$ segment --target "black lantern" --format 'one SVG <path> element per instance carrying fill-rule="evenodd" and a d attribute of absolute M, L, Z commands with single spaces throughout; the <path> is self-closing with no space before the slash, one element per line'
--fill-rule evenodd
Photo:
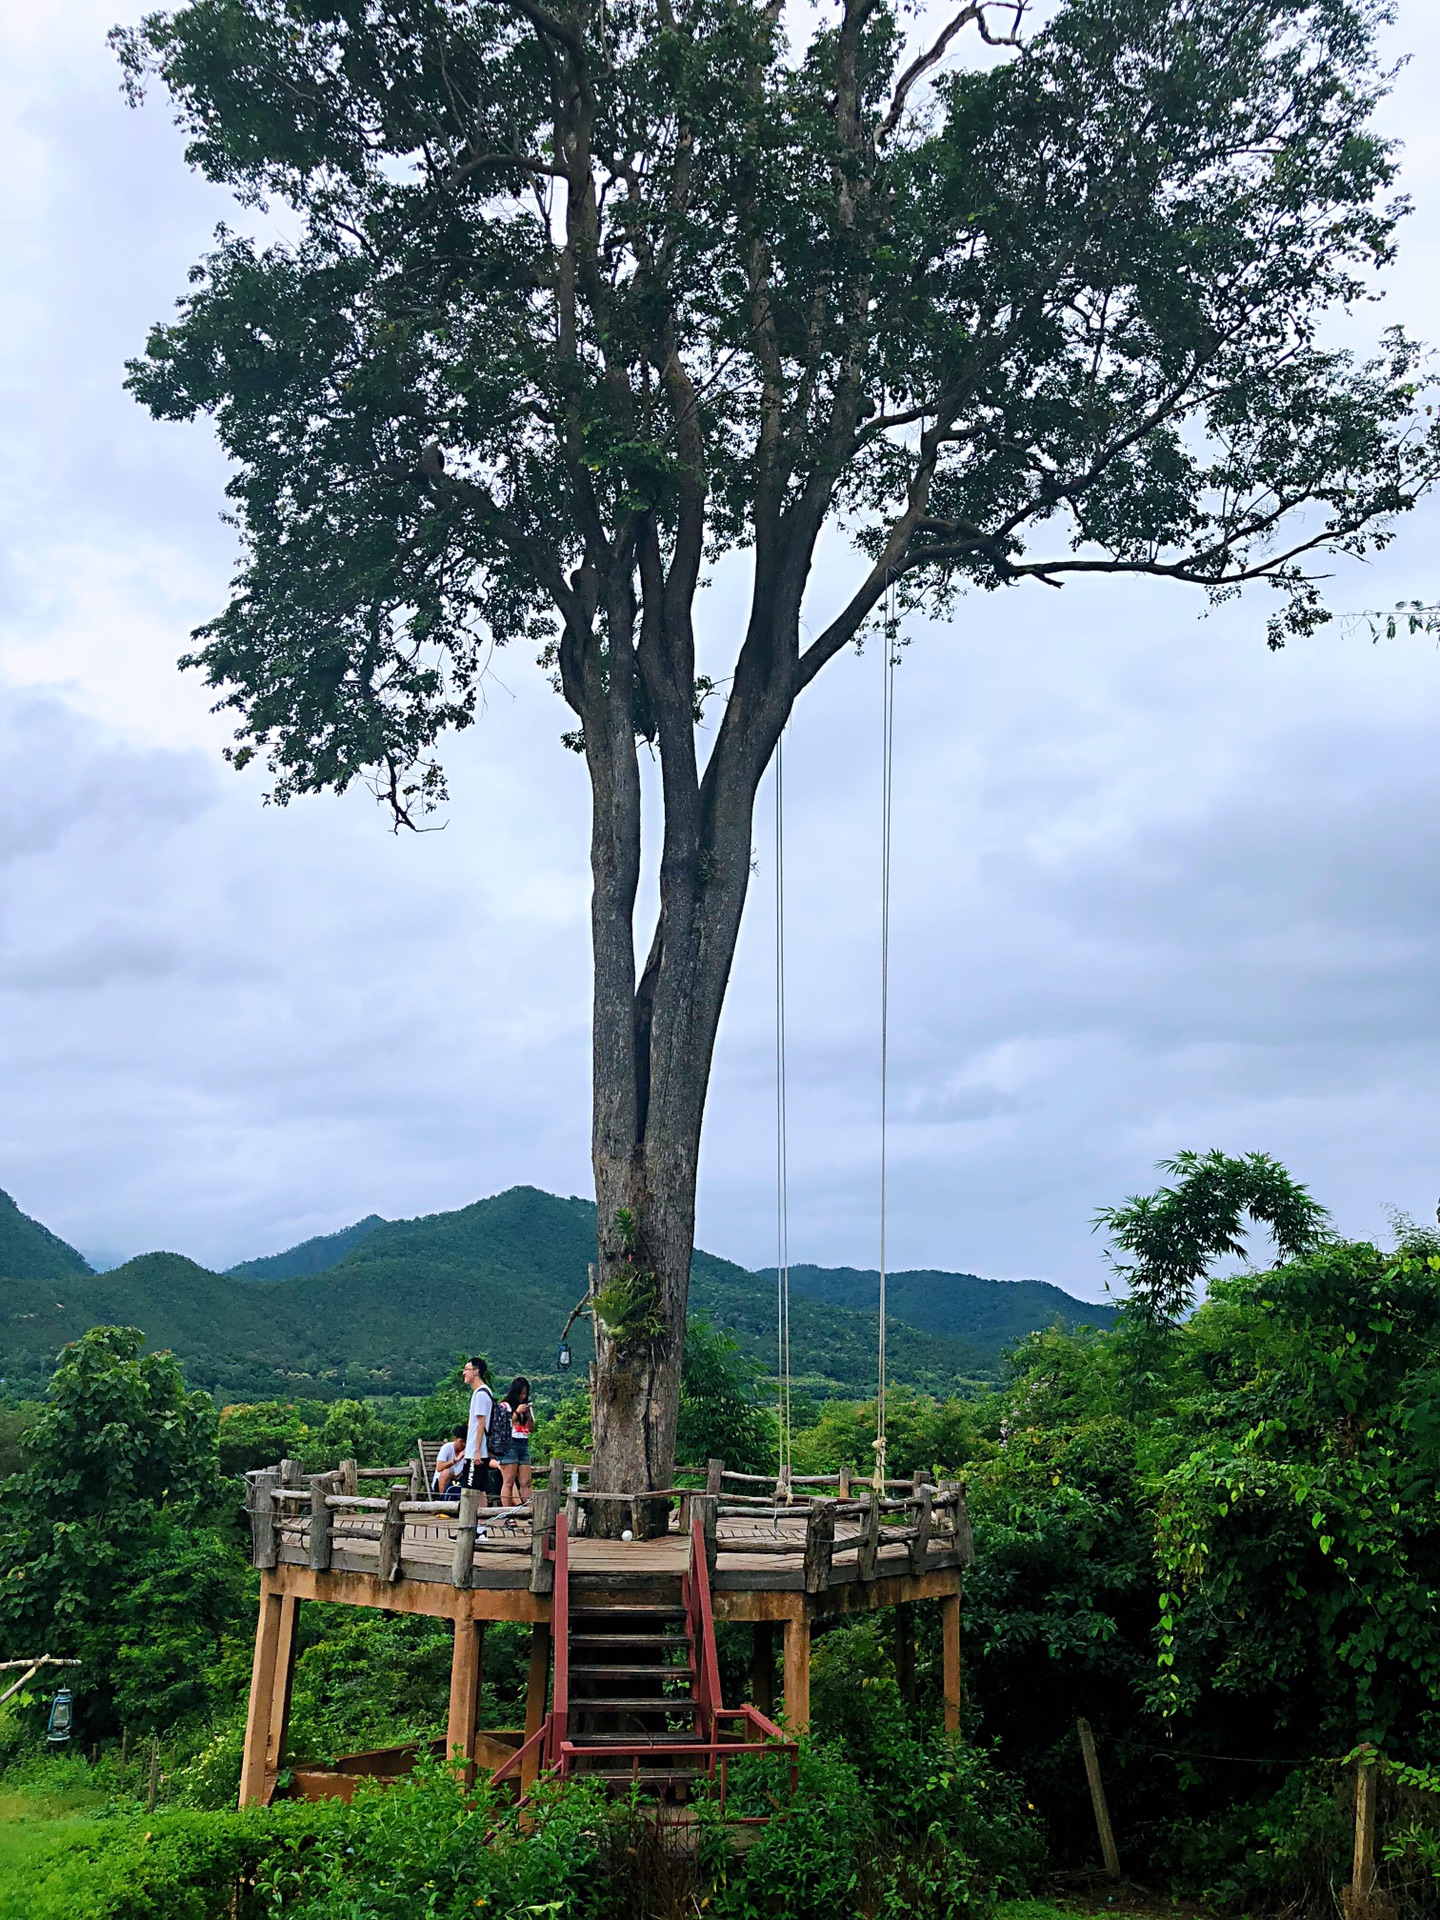
<path fill-rule="evenodd" d="M 572 1364 L 572 1352 L 567 1338 L 563 1335 L 558 1354 L 558 1366 L 563 1371 L 568 1370 Z"/>

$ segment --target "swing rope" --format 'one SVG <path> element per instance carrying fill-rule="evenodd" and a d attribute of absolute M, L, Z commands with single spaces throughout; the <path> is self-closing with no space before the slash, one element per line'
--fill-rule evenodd
<path fill-rule="evenodd" d="M 777 741 L 775 756 L 775 1040 L 777 1264 L 777 1367 L 778 1483 L 789 1495 L 792 1462 L 790 1312 L 788 1244 L 788 1110 L 787 1106 L 783 745 L 783 737 Z"/>
<path fill-rule="evenodd" d="M 876 1424 L 874 1486 L 883 1497 L 886 1476 L 887 1362 L 886 1354 L 887 1280 L 888 1037 L 894 742 L 894 714 L 896 647 L 894 632 L 894 585 L 888 591 L 882 698 L 881 961 L 879 1275 Z"/>

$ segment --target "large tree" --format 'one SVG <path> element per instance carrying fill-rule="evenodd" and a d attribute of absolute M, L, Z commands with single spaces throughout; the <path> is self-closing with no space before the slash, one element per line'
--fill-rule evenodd
<path fill-rule="evenodd" d="M 408 825 L 445 795 L 437 740 L 470 721 L 492 646 L 538 646 L 574 716 L 593 791 L 593 1137 L 601 1283 L 594 1481 L 600 1487 L 665 1485 L 674 1451 L 699 1139 L 715 1039 L 746 894 L 756 789 L 798 695 L 835 655 L 918 606 L 949 610 L 959 591 L 1095 574 L 1168 576 L 1220 599 L 1257 580 L 1280 589 L 1271 644 L 1324 618 L 1308 558 L 1367 551 L 1435 476 L 1440 444 L 1417 404 L 1417 351 L 1397 332 L 1361 363 L 1321 338 L 1326 315 L 1359 299 L 1393 246 L 1392 155 L 1369 126 L 1378 91 L 1373 0 L 1060 0 L 1041 31 L 997 0 L 918 18 L 892 0 L 842 0 L 816 13 L 776 0 L 197 0 L 116 36 L 132 91 L 158 71 L 190 136 L 190 162 L 252 204 L 284 203 L 288 238 L 268 245 L 224 232 L 130 380 L 156 416 L 216 420 L 245 551 L 233 598 L 188 655 L 239 719 L 232 761 L 268 760 L 275 801 L 365 778 Z M 736 550 L 750 553 L 749 604 L 720 678 L 697 673 L 693 608 L 708 568 Z M 636 967 L 641 742 L 657 753 L 663 793 L 659 912 L 644 964 Z M 814 573 L 819 542 L 843 526 L 856 561 Z M 718 717 L 701 753 L 700 712 L 713 695 Z"/>

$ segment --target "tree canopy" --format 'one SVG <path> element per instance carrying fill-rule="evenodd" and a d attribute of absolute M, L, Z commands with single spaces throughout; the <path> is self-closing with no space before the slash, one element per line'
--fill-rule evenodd
<path fill-rule="evenodd" d="M 157 327 L 130 384 L 160 417 L 213 416 L 237 471 L 230 487 L 246 551 L 234 598 L 192 655 L 239 717 L 238 761 L 268 751 L 278 800 L 376 771 L 395 805 L 424 807 L 441 789 L 431 751 L 444 728 L 469 723 L 490 647 L 522 639 L 547 647 L 585 730 L 613 687 L 642 734 L 690 726 L 708 687 L 672 649 L 701 567 L 723 550 L 754 549 L 752 639 L 795 622 L 822 526 L 838 515 L 874 564 L 791 666 L 798 685 L 856 634 L 892 585 L 909 598 L 1094 571 L 1166 573 L 1217 594 L 1266 578 L 1286 595 L 1273 640 L 1320 617 L 1303 556 L 1316 548 L 1364 551 L 1435 475 L 1437 435 L 1416 409 L 1417 354 L 1398 331 L 1364 363 L 1320 340 L 1325 313 L 1358 298 L 1394 244 L 1393 155 L 1368 122 L 1379 89 L 1370 0 L 1065 0 L 1044 30 L 977 70 L 949 71 L 944 58 L 963 25 L 1005 41 L 1019 8 L 967 5 L 922 49 L 883 0 L 852 0 L 806 34 L 781 5 L 443 0 L 198 0 L 117 36 L 131 87 L 158 71 L 188 132 L 191 163 L 251 204 L 279 200 L 301 215 L 292 238 L 267 244 L 222 231 L 173 324 Z M 715 750 L 745 727 L 744 663 Z M 630 661 L 637 594 L 648 621 Z"/>
<path fill-rule="evenodd" d="M 131 92 L 157 74 L 177 106 L 192 164 L 252 206 L 284 204 L 284 240 L 222 232 L 171 323 L 154 329 L 129 385 L 159 418 L 212 417 L 227 454 L 242 557 L 232 597 L 188 654 L 236 720 L 234 764 L 266 759 L 275 801 L 364 779 L 412 827 L 445 795 L 440 736 L 471 723 L 494 648 L 534 646 L 573 713 L 592 788 L 593 1158 L 598 1214 L 595 1484 L 613 1490 L 665 1484 L 673 1466 L 701 1135 L 711 1063 L 748 887 L 756 790 L 799 694 L 840 651 L 919 606 L 950 611 L 961 591 L 1098 574 L 1168 577 L 1220 600 L 1259 580 L 1280 591 L 1271 645 L 1324 620 L 1313 557 L 1370 552 L 1438 474 L 1440 431 L 1421 398 L 1420 350 L 1397 329 L 1366 359 L 1329 342 L 1328 316 L 1366 296 L 1395 244 L 1394 155 L 1374 128 L 1380 0 L 1064 0 L 1030 33 L 1023 0 L 966 0 L 922 40 L 896 0 L 846 0 L 819 16 L 767 0 L 195 0 L 116 34 Z M 695 598 L 719 560 L 749 559 L 749 604 L 701 670 Z M 658 755 L 662 805 L 658 919 L 639 945 L 642 740 Z M 825 536 L 849 540 L 851 561 L 815 569 Z"/>

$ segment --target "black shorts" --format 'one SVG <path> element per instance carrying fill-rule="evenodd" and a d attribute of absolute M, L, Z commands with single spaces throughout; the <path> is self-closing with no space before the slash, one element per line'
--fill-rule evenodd
<path fill-rule="evenodd" d="M 474 1462 L 466 1460 L 463 1464 L 455 1484 L 480 1491 L 489 1499 L 499 1499 L 503 1489 L 503 1477 L 498 1466 L 491 1462 Z"/>

